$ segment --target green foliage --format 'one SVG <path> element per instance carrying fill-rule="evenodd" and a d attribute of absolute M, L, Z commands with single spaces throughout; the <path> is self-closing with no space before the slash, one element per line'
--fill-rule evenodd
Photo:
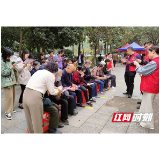
<path fill-rule="evenodd" d="M 87 41 L 90 43 L 90 48 L 94 51 L 93 54 L 96 61 L 96 55 L 103 50 L 105 44 L 109 45 L 112 50 L 123 46 L 127 43 L 137 42 L 139 45 L 143 45 L 145 41 L 149 40 L 153 41 L 155 45 L 159 45 L 159 27 L 23 27 L 22 46 L 22 50 L 28 48 L 32 53 L 47 52 L 50 50 L 58 49 L 75 45 L 82 45 L 82 42 Z M 8 47 L 12 48 L 15 52 L 19 52 L 20 31 L 21 27 L 1 27 L 1 48 Z M 91 51 L 87 50 L 85 46 L 82 46 L 86 53 Z"/>
<path fill-rule="evenodd" d="M 12 49 L 16 49 L 13 47 L 16 47 L 18 42 L 19 42 L 20 38 L 20 27 L 1 27 L 1 51 L 2 51 L 4 47 L 8 47 Z M 19 49 L 19 46 L 18 47 Z"/>
<path fill-rule="evenodd" d="M 72 50 L 66 49 L 64 51 L 64 56 L 69 58 L 72 59 L 74 58 L 74 54 Z"/>

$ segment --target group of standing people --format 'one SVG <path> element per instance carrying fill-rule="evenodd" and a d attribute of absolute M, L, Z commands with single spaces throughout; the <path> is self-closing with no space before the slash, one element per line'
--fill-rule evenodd
<path fill-rule="evenodd" d="M 133 93 L 134 85 L 134 80 L 136 73 L 139 73 L 140 77 L 141 77 L 140 90 L 142 94 L 142 102 L 137 102 L 138 104 L 142 104 L 136 109 L 139 109 L 139 113 L 146 114 L 151 114 L 153 115 L 151 121 L 144 121 L 141 117 L 140 124 L 141 126 L 146 128 L 153 129 L 154 129 L 154 121 L 153 108 L 153 104 L 155 97 L 159 92 L 159 47 L 154 45 L 152 41 L 148 41 L 144 43 L 145 48 L 147 52 L 147 53 L 142 61 L 140 55 L 136 53 L 132 47 L 128 47 L 127 50 L 128 55 L 126 58 L 126 64 L 125 75 L 124 75 L 127 88 L 126 92 L 123 94 L 128 95 L 128 98 L 131 98 Z"/>

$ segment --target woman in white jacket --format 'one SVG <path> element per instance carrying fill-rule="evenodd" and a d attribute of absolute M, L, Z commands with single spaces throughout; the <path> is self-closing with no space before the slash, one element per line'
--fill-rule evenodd
<path fill-rule="evenodd" d="M 17 72 L 17 82 L 20 84 L 21 88 L 21 94 L 19 100 L 19 108 L 22 109 L 23 109 L 23 104 L 22 106 L 23 100 L 22 102 L 23 98 L 23 93 L 29 80 L 31 76 L 30 71 L 31 71 L 33 62 L 30 64 L 24 64 L 24 61 L 28 58 L 30 53 L 29 52 L 26 48 L 22 53 L 21 57 L 18 58 L 17 61 L 22 61 L 16 65 L 15 68 Z"/>

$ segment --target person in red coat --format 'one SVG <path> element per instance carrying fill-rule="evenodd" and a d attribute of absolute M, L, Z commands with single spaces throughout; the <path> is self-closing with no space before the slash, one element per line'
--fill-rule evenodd
<path fill-rule="evenodd" d="M 86 103 L 87 104 L 90 106 L 92 106 L 91 102 L 96 102 L 96 101 L 92 99 L 92 87 L 89 85 L 93 85 L 91 83 L 87 83 L 84 79 L 84 73 L 85 71 L 83 67 L 82 66 L 78 66 L 74 73 L 73 72 L 72 79 L 72 83 L 77 85 L 79 88 L 80 89 L 83 91 L 85 97 Z M 89 91 L 89 96 L 88 98 L 87 92 L 87 88 Z"/>
<path fill-rule="evenodd" d="M 149 49 L 149 53 L 148 55 L 151 60 L 149 63 L 144 66 L 140 66 L 138 62 L 136 61 L 134 61 L 134 65 L 136 65 L 136 72 L 142 74 L 141 81 L 140 90 L 143 91 L 143 95 L 141 104 L 140 108 L 139 113 L 146 114 L 146 113 L 152 115 L 152 117 L 151 121 L 140 121 L 140 125 L 143 127 L 151 129 L 154 129 L 154 122 L 153 109 L 152 105 L 156 95 L 157 94 L 159 93 L 159 48 L 158 46 L 154 46 Z"/>

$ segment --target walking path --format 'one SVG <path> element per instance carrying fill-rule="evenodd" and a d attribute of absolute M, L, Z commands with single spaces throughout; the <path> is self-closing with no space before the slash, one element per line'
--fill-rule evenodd
<path fill-rule="evenodd" d="M 122 93 L 126 91 L 126 86 L 124 80 L 124 73 L 125 67 L 119 64 L 112 73 L 116 75 L 117 87 L 108 91 L 101 95 L 100 94 L 101 98 L 97 98 L 97 102 L 93 104 L 93 108 L 89 107 L 83 108 L 77 107 L 78 112 L 78 116 L 69 116 L 69 125 L 65 125 L 64 127 L 59 129 L 63 133 L 159 133 L 159 93 L 156 97 L 154 104 L 155 127 L 155 129 L 153 130 L 142 128 L 139 124 L 135 122 L 127 123 L 113 123 L 112 120 L 113 113 L 118 112 L 130 112 L 139 111 L 135 108 L 138 106 L 137 103 L 138 99 L 141 99 L 139 88 L 140 84 L 140 78 L 139 74 L 136 75 L 135 80 L 135 85 L 133 95 L 131 99 L 129 99 Z M 12 115 L 12 120 L 6 120 L 4 112 L 5 112 L 4 107 L 4 93 L 1 89 L 1 133 L 25 133 L 27 128 L 25 119 L 24 110 L 18 109 L 18 102 L 19 96 L 21 91 L 19 85 L 16 88 L 16 93 L 15 108 L 17 112 Z"/>

